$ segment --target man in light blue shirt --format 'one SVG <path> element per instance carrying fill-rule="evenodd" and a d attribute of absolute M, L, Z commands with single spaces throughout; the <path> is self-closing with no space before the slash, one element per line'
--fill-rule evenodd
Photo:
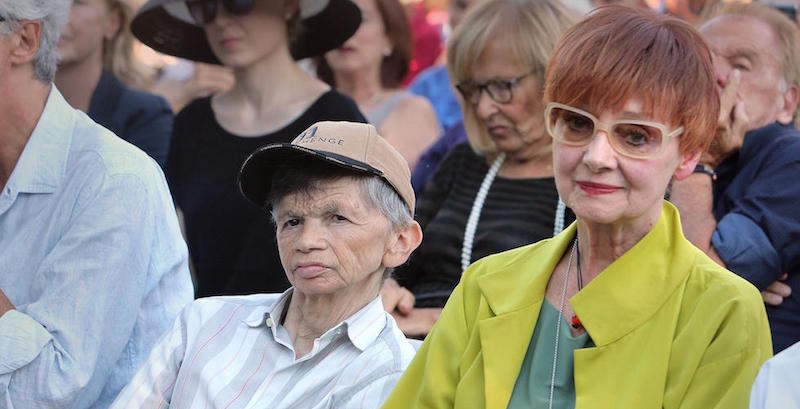
<path fill-rule="evenodd" d="M 144 359 L 155 342 L 193 296 L 185 248 L 166 183 L 158 165 L 145 154 L 92 121 L 86 115 L 71 108 L 52 84 L 56 63 L 55 48 L 71 2 L 67 0 L 0 0 L 0 205 L 0 409 L 55 408 L 107 408 Z"/>

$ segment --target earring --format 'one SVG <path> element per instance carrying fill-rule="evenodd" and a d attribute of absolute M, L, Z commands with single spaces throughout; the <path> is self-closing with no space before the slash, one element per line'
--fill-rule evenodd
<path fill-rule="evenodd" d="M 390 56 L 392 52 L 392 49 L 388 47 L 383 50 L 383 56 L 386 57 Z"/>

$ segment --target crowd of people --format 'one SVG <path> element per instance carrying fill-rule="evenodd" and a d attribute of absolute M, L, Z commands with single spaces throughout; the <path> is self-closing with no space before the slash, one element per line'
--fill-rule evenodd
<path fill-rule="evenodd" d="M 425 7 L 391 0 L 0 0 L 0 409 L 269 408 L 800 408 L 800 183 L 800 22 L 795 5 L 720 1 L 604 1 L 583 7 L 566 0 L 450 0 L 440 45 L 424 45 Z M 190 70 L 180 79 L 142 62 L 136 50 L 144 46 Z M 414 51 L 444 48 L 437 61 Z"/>

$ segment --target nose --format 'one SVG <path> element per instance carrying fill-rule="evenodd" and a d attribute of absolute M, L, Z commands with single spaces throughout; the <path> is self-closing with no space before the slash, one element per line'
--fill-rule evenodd
<path fill-rule="evenodd" d="M 217 0 L 216 11 L 214 19 L 211 23 L 213 23 L 222 26 L 228 23 L 232 15 L 228 11 L 224 6 L 221 0 Z"/>
<path fill-rule="evenodd" d="M 488 92 L 484 89 L 480 89 L 476 92 L 479 92 L 478 102 L 475 106 L 476 114 L 478 118 L 484 120 L 489 118 L 493 115 L 498 112 L 497 103 L 489 96 Z"/>
<path fill-rule="evenodd" d="M 715 59 L 715 63 L 714 66 L 717 84 L 720 88 L 724 89 L 727 85 L 728 77 L 731 71 L 730 67 L 724 66 L 726 65 L 719 61 L 721 59 Z"/>
<path fill-rule="evenodd" d="M 299 235 L 296 242 L 296 248 L 300 251 L 305 253 L 325 248 L 326 242 L 324 228 L 320 223 L 314 221 L 308 220 L 303 223 L 303 224 Z"/>
<path fill-rule="evenodd" d="M 596 173 L 604 170 L 613 169 L 616 165 L 616 154 L 608 139 L 610 135 L 604 130 L 598 130 L 591 142 L 586 146 L 583 158 L 583 162 L 591 171 Z"/>

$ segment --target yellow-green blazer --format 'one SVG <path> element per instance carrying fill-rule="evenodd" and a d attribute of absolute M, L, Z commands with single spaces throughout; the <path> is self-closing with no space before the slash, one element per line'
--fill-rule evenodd
<path fill-rule="evenodd" d="M 575 351 L 576 409 L 717 408 L 747 408 L 751 386 L 761 364 L 773 354 L 765 310 L 758 290 L 749 283 L 714 263 L 683 237 L 677 210 L 665 201 L 659 222 L 644 238 L 569 300 L 596 346 Z M 431 408 L 506 408 L 527 349 L 551 273 L 577 232 L 574 224 L 554 238 L 482 259 L 469 267 L 445 307 L 441 317 L 383 407 L 388 409 Z"/>

